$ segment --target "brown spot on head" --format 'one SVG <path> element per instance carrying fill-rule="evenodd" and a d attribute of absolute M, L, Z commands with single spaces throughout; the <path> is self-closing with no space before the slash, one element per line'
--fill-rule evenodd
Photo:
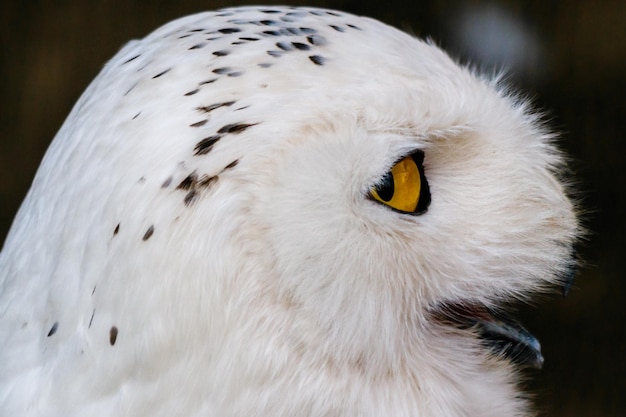
<path fill-rule="evenodd" d="M 176 187 L 177 189 L 188 190 L 195 186 L 195 184 L 197 181 L 198 176 L 195 171 L 190 174 Z"/>
<path fill-rule="evenodd" d="M 184 203 L 187 207 L 188 206 L 194 202 L 197 198 L 197 192 L 194 190 L 190 190 L 186 195 L 184 199 Z"/>
<path fill-rule="evenodd" d="M 208 119 L 204 119 L 197 122 L 193 123 L 188 126 L 192 127 L 200 127 L 204 125 L 208 122 Z"/>
<path fill-rule="evenodd" d="M 112 326 L 109 333 L 109 341 L 111 346 L 115 345 L 117 338 L 118 334 L 118 330 L 116 326 Z"/>
<path fill-rule="evenodd" d="M 224 170 L 230 169 L 234 167 L 239 163 L 239 159 L 236 159 L 224 167 Z"/>
<path fill-rule="evenodd" d="M 198 186 L 201 187 L 207 188 L 217 181 L 219 177 L 217 176 L 208 176 L 204 175 L 198 183 Z"/>
<path fill-rule="evenodd" d="M 233 124 L 229 124 L 222 127 L 218 130 L 218 133 L 223 134 L 238 134 L 244 131 L 248 128 L 257 125 L 258 123 L 247 124 L 245 123 L 235 123 Z"/>
<path fill-rule="evenodd" d="M 221 135 L 213 135 L 203 139 L 197 143 L 194 149 L 195 152 L 194 155 L 202 155 L 206 154 L 211 151 L 216 142 L 221 139 Z"/>
<path fill-rule="evenodd" d="M 142 239 L 144 241 L 148 240 L 153 234 L 154 232 L 154 227 L 152 224 L 146 231 Z"/>
<path fill-rule="evenodd" d="M 197 108 L 200 112 L 208 113 L 216 109 L 223 107 L 227 107 L 231 106 L 236 102 L 234 101 L 228 101 L 230 102 L 226 102 L 216 103 L 211 105 L 205 106 L 201 106 Z"/>

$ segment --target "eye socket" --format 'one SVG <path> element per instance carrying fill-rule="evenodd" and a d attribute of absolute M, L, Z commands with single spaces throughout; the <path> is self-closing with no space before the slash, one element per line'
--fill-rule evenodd
<path fill-rule="evenodd" d="M 423 161 L 424 157 L 424 153 L 418 150 L 396 162 L 389 172 L 386 173 L 377 184 L 370 189 L 370 196 L 375 200 L 387 206 L 396 211 L 404 213 L 417 215 L 422 214 L 426 211 L 430 203 L 431 197 L 428 183 L 424 174 Z"/>

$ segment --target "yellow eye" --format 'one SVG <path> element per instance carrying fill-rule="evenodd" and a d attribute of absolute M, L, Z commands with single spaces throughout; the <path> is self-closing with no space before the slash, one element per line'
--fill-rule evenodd
<path fill-rule="evenodd" d="M 405 213 L 416 214 L 421 214 L 425 212 L 430 202 L 430 193 L 428 183 L 424 175 L 422 162 L 425 155 L 420 150 L 414 153 L 405 157 L 395 164 L 390 171 L 386 173 L 378 184 L 371 188 L 370 193 L 371 197 L 397 211 Z"/>

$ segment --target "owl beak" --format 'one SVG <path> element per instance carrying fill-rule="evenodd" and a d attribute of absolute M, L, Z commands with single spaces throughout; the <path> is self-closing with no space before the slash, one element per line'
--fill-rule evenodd
<path fill-rule="evenodd" d="M 489 311 L 489 318 L 485 319 L 483 318 L 476 320 L 475 326 L 486 346 L 494 353 L 499 356 L 505 357 L 519 366 L 537 370 L 542 368 L 544 360 L 541 351 L 541 347 L 538 339 L 522 326 L 519 322 L 501 314 Z"/>
<path fill-rule="evenodd" d="M 471 329 L 477 332 L 485 347 L 498 357 L 504 358 L 521 367 L 533 369 L 541 369 L 544 361 L 539 341 L 517 321 L 501 313 L 480 305 L 471 305 L 461 304 L 453 305 L 447 304 L 436 309 L 434 314 L 441 320 L 462 329 Z"/>

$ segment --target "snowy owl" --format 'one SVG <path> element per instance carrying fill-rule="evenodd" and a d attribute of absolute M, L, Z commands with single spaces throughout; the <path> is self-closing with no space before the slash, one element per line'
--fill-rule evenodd
<path fill-rule="evenodd" d="M 422 416 L 530 416 L 532 411 L 518 385 L 520 368 L 542 363 L 538 341 L 504 311 L 509 303 L 567 283 L 574 266 L 571 249 L 580 231 L 574 207 L 560 174 L 564 162 L 546 131 L 522 101 L 508 93 L 499 83 L 458 65 L 440 49 L 371 19 L 318 8 L 246 7 L 193 15 L 168 23 L 142 40 L 130 42 L 110 61 L 78 101 L 47 152 L 0 254 L 0 415 L 62 417 L 111 416 L 247 416 Z"/>

